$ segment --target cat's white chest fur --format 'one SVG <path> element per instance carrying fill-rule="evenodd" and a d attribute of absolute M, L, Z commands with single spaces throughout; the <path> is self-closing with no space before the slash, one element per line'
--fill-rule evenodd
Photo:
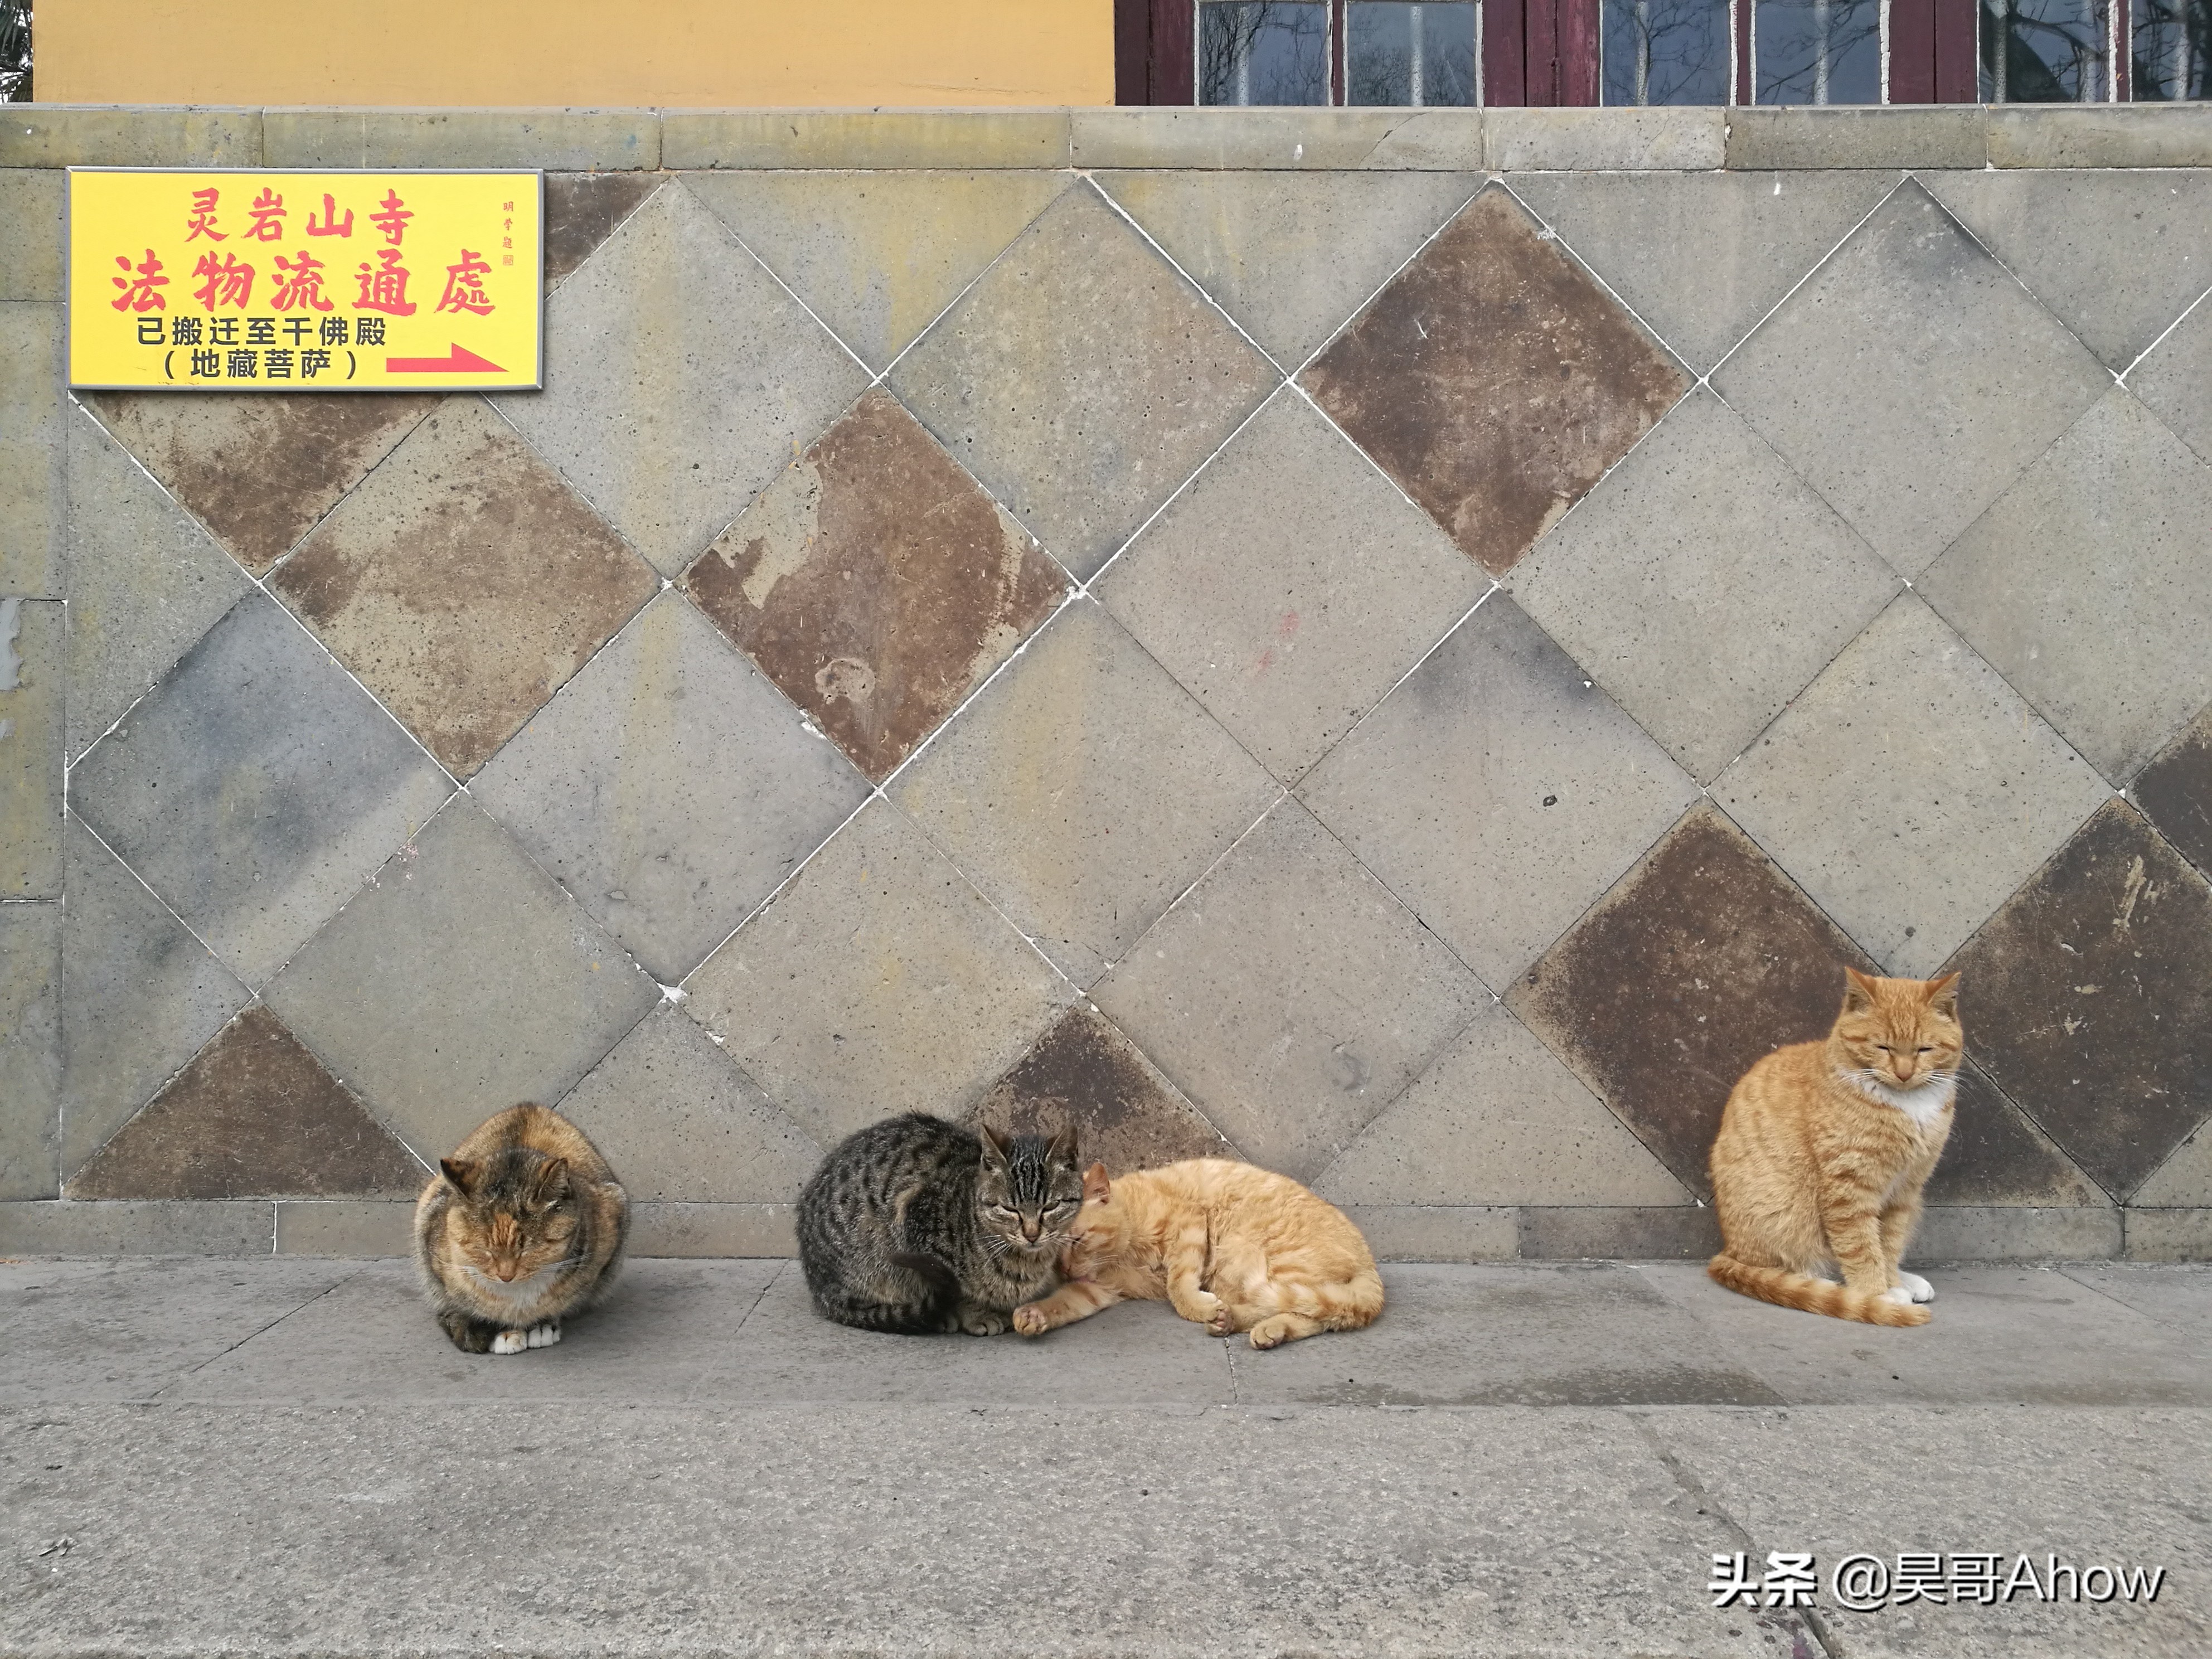
<path fill-rule="evenodd" d="M 1920 1085 L 1907 1088 L 1894 1087 L 1863 1073 L 1845 1073 L 1842 1079 L 1866 1097 L 1902 1111 L 1920 1127 L 1929 1127 L 1954 1100 L 1956 1087 L 1955 1077 L 1933 1076 Z"/>

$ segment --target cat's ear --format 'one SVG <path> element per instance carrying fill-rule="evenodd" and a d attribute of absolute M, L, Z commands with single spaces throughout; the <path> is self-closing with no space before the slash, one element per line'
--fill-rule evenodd
<path fill-rule="evenodd" d="M 538 1206 L 550 1206 L 567 1194 L 569 1188 L 569 1165 L 565 1158 L 553 1158 L 547 1160 L 539 1170 L 532 1184 L 531 1200 Z"/>
<path fill-rule="evenodd" d="M 1875 1004 L 1879 981 L 1875 978 L 1846 964 L 1847 984 L 1843 1009 L 1846 1012 L 1861 1012 L 1871 1009 Z"/>
<path fill-rule="evenodd" d="M 1003 1168 L 1007 1165 L 1010 1146 L 1010 1139 L 987 1122 L 980 1125 L 982 1139 L 982 1155 L 984 1163 Z"/>
<path fill-rule="evenodd" d="M 456 1158 L 447 1158 L 441 1159 L 440 1165 L 441 1173 L 453 1188 L 464 1198 L 471 1197 L 473 1185 L 478 1173 L 477 1167 L 473 1164 Z"/>
<path fill-rule="evenodd" d="M 1083 1197 L 1085 1202 L 1106 1202 L 1110 1194 L 1110 1182 L 1103 1162 L 1094 1162 L 1085 1172 L 1083 1179 Z"/>
<path fill-rule="evenodd" d="M 1932 1012 L 1955 1018 L 1957 1011 L 1959 973 L 1954 971 L 1928 982 L 1924 992 L 1925 1000 Z"/>
<path fill-rule="evenodd" d="M 1048 1163 L 1062 1164 L 1073 1167 L 1078 1162 L 1078 1131 L 1075 1124 L 1068 1123 L 1053 1136 L 1048 1149 Z"/>

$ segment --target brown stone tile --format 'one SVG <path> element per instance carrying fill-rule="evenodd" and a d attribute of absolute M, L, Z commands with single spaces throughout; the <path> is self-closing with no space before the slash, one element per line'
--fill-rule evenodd
<path fill-rule="evenodd" d="M 1954 1127 L 1941 1162 L 1928 1184 L 1925 1195 L 1929 1205 L 1952 1206 L 2099 1206 L 2110 1201 L 1971 1060 L 1962 1070 L 1955 1104 Z"/>
<path fill-rule="evenodd" d="M 1374 301 L 1301 377 L 1318 402 L 1468 553 L 1500 575 L 1689 389 L 1692 380 L 1588 275 L 1567 258 L 1504 189 L 1482 192 Z"/>
<path fill-rule="evenodd" d="M 549 287 L 575 270 L 664 180 L 657 173 L 636 172 L 548 173 L 544 179 L 544 279 Z"/>
<path fill-rule="evenodd" d="M 220 1200 L 285 1196 L 394 1196 L 411 1194 L 423 1181 L 423 1168 L 303 1046 L 264 1005 L 245 1009 L 69 1181 L 66 1194 L 72 1199 Z"/>
<path fill-rule="evenodd" d="M 2087 1173 L 2116 1197 L 2126 1197 L 2199 1125 L 2212 1096 L 2212 889 L 2126 802 L 2116 799 L 2098 811 L 1947 964 L 1962 974 L 1962 1003 L 1971 1045 L 1980 1064 Z"/>
<path fill-rule="evenodd" d="M 872 389 L 708 548 L 683 579 L 685 589 L 710 618 L 832 738 L 872 781 L 880 781 L 1056 606 L 1069 585 L 1061 570 L 885 391 Z"/>
<path fill-rule="evenodd" d="M 1841 1004 L 1844 963 L 1874 972 L 1875 965 L 1716 807 L 1696 806 L 1510 990 L 1505 1000 L 1695 1193 L 1710 1194 L 1706 1160 L 1727 1096 L 1742 1073 L 1774 1048 L 1824 1036 Z"/>
<path fill-rule="evenodd" d="M 182 397 L 159 392 L 147 394 L 91 393 L 84 399 L 112 435 L 242 563 L 257 574 L 265 572 L 395 447 L 441 400 L 435 394 L 240 394 Z"/>
<path fill-rule="evenodd" d="M 2148 818 L 2172 845 L 2200 871 L 2212 876 L 2212 706 L 2209 706 L 2148 764 L 2130 786 L 2130 793 Z"/>
<path fill-rule="evenodd" d="M 1125 1035 L 1086 1003 L 1067 1011 L 966 1115 L 969 1123 L 987 1122 L 1002 1129 L 1054 1131 L 1072 1121 L 1078 1129 L 1080 1156 L 1085 1164 L 1099 1159 L 1115 1174 L 1196 1157 L 1237 1158 L 1238 1151 L 1182 1097 Z"/>
<path fill-rule="evenodd" d="M 477 398 L 453 398 L 430 416 L 313 532 L 269 585 L 450 769 L 465 775 L 477 769 L 657 589 L 653 574 L 583 501 Z"/>

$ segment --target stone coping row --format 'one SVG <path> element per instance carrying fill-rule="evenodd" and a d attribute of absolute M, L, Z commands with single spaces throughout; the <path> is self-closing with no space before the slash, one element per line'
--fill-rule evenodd
<path fill-rule="evenodd" d="M 0 168 L 88 166 L 540 167 L 550 170 L 1158 168 L 1294 170 L 1680 171 L 1876 167 L 2163 167 L 2212 166 L 2212 103 L 2147 106 L 1948 106 L 1804 108 L 1502 108 L 1487 110 L 1103 108 L 1014 110 L 796 110 L 225 108 L 13 105 L 0 128 Z"/>

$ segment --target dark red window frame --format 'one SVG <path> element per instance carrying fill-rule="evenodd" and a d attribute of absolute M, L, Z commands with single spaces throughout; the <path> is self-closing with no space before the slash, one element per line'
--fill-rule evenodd
<path fill-rule="evenodd" d="M 1601 99 L 1600 0 L 1484 0 L 1482 38 L 1484 102 L 1490 106 L 1595 106 Z M 1890 102 L 1894 103 L 1973 103 L 1978 94 L 1977 31 L 1978 0 L 1891 0 Z M 1189 105 L 1194 101 L 1194 0 L 1115 0 L 1116 102 L 1127 105 Z M 1751 5 L 1754 0 L 1738 0 L 1734 15 L 1738 63 L 1735 103 L 1749 105 Z M 1343 39 L 1343 0 L 1332 0 L 1331 39 Z M 1333 67 L 1333 96 L 1343 97 L 1341 58 Z"/>

